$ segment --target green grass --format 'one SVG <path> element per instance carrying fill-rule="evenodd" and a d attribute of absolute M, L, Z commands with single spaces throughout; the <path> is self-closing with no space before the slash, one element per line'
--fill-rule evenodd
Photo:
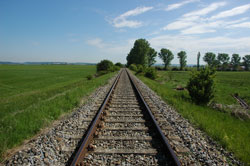
<path fill-rule="evenodd" d="M 82 98 L 88 95 L 98 87 L 107 83 L 107 80 L 115 74 L 111 73 L 89 80 L 85 76 L 96 73 L 96 66 L 58 65 L 0 65 L 0 141 L 0 160 L 3 160 L 3 154 L 6 150 L 21 144 L 23 140 L 31 137 L 37 133 L 42 128 L 50 124 L 54 120 L 58 119 L 62 114 L 70 112 L 74 107 L 78 106 Z"/>
<path fill-rule="evenodd" d="M 187 91 L 177 91 L 172 89 L 179 85 L 185 86 L 189 76 L 189 72 L 159 72 L 160 77 L 154 81 L 142 76 L 138 77 L 160 96 L 164 100 L 175 108 L 176 108 L 179 113 L 193 124 L 205 132 L 224 147 L 235 154 L 241 161 L 250 166 L 250 120 L 243 121 L 236 118 L 227 113 L 220 112 L 216 110 L 210 108 L 206 106 L 199 106 L 192 103 L 189 96 Z M 249 102 L 250 77 L 250 73 L 244 72 L 217 72 L 216 81 L 216 95 L 215 99 L 220 103 L 230 104 L 236 103 L 229 94 L 237 92 Z M 238 87 L 239 84 L 242 87 Z"/>

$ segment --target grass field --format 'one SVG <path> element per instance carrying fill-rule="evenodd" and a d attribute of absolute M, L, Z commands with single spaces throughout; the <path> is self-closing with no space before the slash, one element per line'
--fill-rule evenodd
<path fill-rule="evenodd" d="M 175 108 L 176 108 L 179 113 L 193 124 L 205 132 L 227 149 L 235 153 L 236 156 L 242 161 L 248 165 L 250 165 L 250 120 L 241 120 L 232 116 L 228 113 L 221 112 L 213 109 L 207 106 L 199 106 L 192 103 L 189 96 L 187 91 L 178 91 L 174 89 L 178 86 L 182 86 L 185 87 L 189 77 L 191 73 L 187 72 L 167 71 L 161 71 L 157 80 L 152 80 L 142 76 L 138 77 L 160 96 L 164 100 Z M 250 99 L 250 72 L 217 72 L 216 77 L 216 87 L 215 100 L 217 103 L 228 104 L 239 104 L 229 95 L 236 92 L 249 103 Z"/>
<path fill-rule="evenodd" d="M 90 80 L 85 79 L 88 74 L 94 75 L 96 71 L 96 66 L 66 65 L 0 65 L 0 143 L 0 161 L 3 154 L 6 150 L 21 144 L 23 140 L 29 138 L 38 132 L 41 128 L 46 126 L 54 120 L 58 119 L 60 115 L 68 112 L 78 105 L 83 97 L 88 95 L 98 87 L 105 84 L 108 79 L 112 77 L 114 73 L 107 74 Z"/>

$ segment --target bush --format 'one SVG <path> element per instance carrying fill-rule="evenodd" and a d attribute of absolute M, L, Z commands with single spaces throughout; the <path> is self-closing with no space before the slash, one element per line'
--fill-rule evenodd
<path fill-rule="evenodd" d="M 173 67 L 172 70 L 173 71 L 177 71 L 180 70 L 176 67 Z"/>
<path fill-rule="evenodd" d="M 111 71 L 113 66 L 113 63 L 111 61 L 107 60 L 103 60 L 97 64 L 97 72 L 104 71 Z"/>
<path fill-rule="evenodd" d="M 112 66 L 110 70 L 108 71 L 114 72 L 115 71 L 119 71 L 120 69 L 120 67 L 118 66 L 114 66 L 116 65 Z"/>
<path fill-rule="evenodd" d="M 155 69 L 150 67 L 151 68 L 147 68 L 145 73 L 145 77 L 147 77 L 154 80 L 155 79 L 157 78 L 157 73 Z"/>
<path fill-rule="evenodd" d="M 92 75 L 88 75 L 86 76 L 87 80 L 92 80 L 93 78 L 93 76 Z"/>
<path fill-rule="evenodd" d="M 137 71 L 137 66 L 135 64 L 131 64 L 129 67 L 129 69 L 133 71 Z"/>
<path fill-rule="evenodd" d="M 137 66 L 137 73 L 135 74 L 144 73 L 145 69 L 143 65 L 139 64 Z"/>
<path fill-rule="evenodd" d="M 207 104 L 214 96 L 214 84 L 215 70 L 213 70 L 208 68 L 204 68 L 199 71 L 196 71 L 192 73 L 191 77 L 188 82 L 187 87 L 190 96 L 193 102 L 194 102 L 197 104 Z"/>
<path fill-rule="evenodd" d="M 159 66 L 156 66 L 155 69 L 160 71 L 164 69 L 163 68 Z"/>

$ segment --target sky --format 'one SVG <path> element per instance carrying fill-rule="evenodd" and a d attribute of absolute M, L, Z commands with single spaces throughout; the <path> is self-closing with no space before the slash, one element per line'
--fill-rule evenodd
<path fill-rule="evenodd" d="M 137 0 L 91 0 L 93 1 L 82 0 L 0 0 L 0 61 L 25 62 L 83 62 L 96 63 L 103 59 L 109 59 L 115 63 L 118 62 L 126 63 L 126 57 L 132 47 L 136 39 L 143 38 L 147 40 L 152 48 L 159 52 L 161 48 L 165 48 L 169 49 L 174 53 L 175 57 L 171 64 L 178 64 L 177 52 L 186 51 L 188 64 L 196 64 L 197 53 L 201 52 L 202 57 L 206 52 L 223 53 L 227 53 L 231 56 L 234 53 L 238 53 L 242 57 L 250 53 L 250 0 Z M 157 56 L 157 63 L 162 63 L 160 59 Z"/>

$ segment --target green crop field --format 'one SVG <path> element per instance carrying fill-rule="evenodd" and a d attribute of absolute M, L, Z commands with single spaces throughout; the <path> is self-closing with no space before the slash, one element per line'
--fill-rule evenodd
<path fill-rule="evenodd" d="M 0 143 L 0 161 L 3 157 L 3 154 L 6 150 L 21 144 L 23 140 L 31 137 L 39 131 L 43 127 L 47 126 L 54 120 L 58 119 L 63 114 L 69 112 L 75 107 L 79 105 L 82 98 L 88 95 L 98 87 L 108 82 L 106 81 L 114 75 L 114 73 L 107 74 L 89 80 L 85 79 L 87 75 L 94 75 L 96 72 L 96 66 L 70 65 L 0 65 Z"/>
<path fill-rule="evenodd" d="M 228 112 L 222 112 L 212 108 L 208 106 L 200 106 L 192 103 L 187 91 L 178 91 L 174 89 L 178 86 L 185 87 L 189 77 L 190 77 L 190 72 L 171 71 L 162 71 L 158 72 L 159 77 L 155 80 L 152 80 L 143 76 L 138 77 L 160 96 L 164 100 L 169 104 L 173 106 L 181 115 L 187 119 L 193 124 L 205 132 L 224 147 L 230 151 L 234 152 L 237 157 L 242 161 L 248 165 L 250 165 L 250 120 L 243 120 L 233 116 Z M 216 90 L 215 95 L 214 102 L 223 104 L 224 105 L 239 105 L 236 101 L 230 94 L 238 93 L 240 97 L 244 99 L 250 105 L 250 72 L 217 72 L 216 74 L 215 83 L 216 81 L 215 90 Z"/>

